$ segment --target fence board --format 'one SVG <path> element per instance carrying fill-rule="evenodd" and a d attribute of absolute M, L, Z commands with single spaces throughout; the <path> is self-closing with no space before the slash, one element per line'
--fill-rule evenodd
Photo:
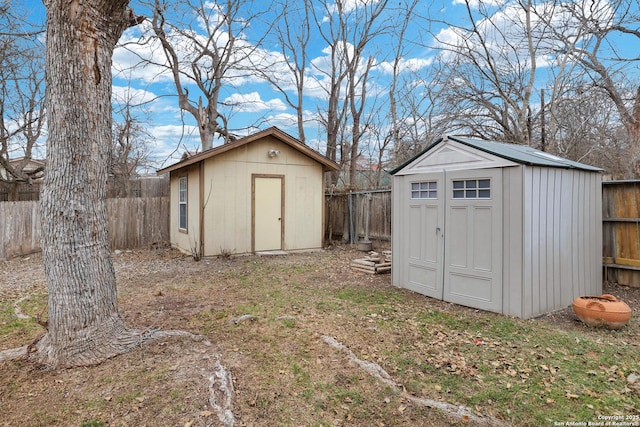
<path fill-rule="evenodd" d="M 26 201 L 24 202 L 8 202 L 0 203 L 0 259 L 5 259 L 10 257 L 32 253 L 40 250 L 40 222 L 39 207 L 36 202 Z"/>
<path fill-rule="evenodd" d="M 326 208 L 326 236 L 329 241 L 352 237 L 348 240 L 355 243 L 365 238 L 367 229 L 367 218 L 369 218 L 368 236 L 370 240 L 376 240 L 389 241 L 391 237 L 391 190 L 373 190 L 347 193 L 335 193 L 327 194 L 325 198 Z"/>
<path fill-rule="evenodd" d="M 605 280 L 635 287 L 640 287 L 640 237 L 640 181 L 614 181 L 612 182 L 603 182 L 603 259 L 605 267 Z"/>
<path fill-rule="evenodd" d="M 169 240 L 169 197 L 148 197 L 142 198 L 107 199 L 109 237 L 111 249 L 133 249 L 150 245 L 150 244 Z M 40 210 L 38 201 L 28 201 L 26 202 L 6 202 L 0 203 L 0 259 L 6 259 L 35 252 L 40 250 Z"/>

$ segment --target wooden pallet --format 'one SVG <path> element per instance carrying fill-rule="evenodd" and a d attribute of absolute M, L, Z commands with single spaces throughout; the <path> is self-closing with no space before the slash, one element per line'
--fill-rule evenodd
<path fill-rule="evenodd" d="M 375 252 L 371 252 L 366 257 L 353 260 L 351 264 L 351 268 L 356 271 L 372 274 L 379 274 L 391 272 L 391 251 L 385 251 L 381 254 Z"/>

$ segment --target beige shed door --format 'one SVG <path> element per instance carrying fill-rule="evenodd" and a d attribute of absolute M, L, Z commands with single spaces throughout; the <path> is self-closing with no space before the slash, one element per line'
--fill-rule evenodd
<path fill-rule="evenodd" d="M 282 244 L 283 228 L 282 230 L 283 219 L 282 215 L 283 209 L 282 187 L 283 177 L 259 177 L 255 176 L 253 182 L 253 229 L 254 251 L 277 250 L 282 249 Z"/>

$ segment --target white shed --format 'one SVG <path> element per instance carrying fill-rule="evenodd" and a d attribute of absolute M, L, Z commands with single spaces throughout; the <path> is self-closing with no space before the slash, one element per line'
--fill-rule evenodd
<path fill-rule="evenodd" d="M 324 172 L 338 170 L 337 164 L 276 127 L 272 127 L 227 144 L 190 156 L 186 156 L 179 162 L 158 171 L 159 174 L 170 173 L 170 240 L 173 247 L 198 256 L 210 256 L 281 250 L 290 251 L 322 248 L 324 233 Z"/>
<path fill-rule="evenodd" d="M 484 310 L 528 318 L 566 307 L 578 296 L 602 294 L 602 226 L 601 169 L 567 160 L 529 147 L 453 136 L 448 136 L 439 140 L 393 171 L 392 247 L 393 253 L 392 283 L 396 286 L 407 288 L 430 297 Z"/>

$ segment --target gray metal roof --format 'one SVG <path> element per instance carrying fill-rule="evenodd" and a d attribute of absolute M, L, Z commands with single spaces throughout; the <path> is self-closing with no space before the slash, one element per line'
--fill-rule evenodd
<path fill-rule="evenodd" d="M 491 141 L 455 136 L 447 136 L 448 139 L 514 162 L 527 165 L 574 169 L 598 172 L 603 172 L 603 169 L 559 157 L 533 148 L 528 146 Z M 405 167 L 415 159 L 421 156 L 444 140 L 440 138 L 420 153 L 389 173 L 393 175 Z"/>

